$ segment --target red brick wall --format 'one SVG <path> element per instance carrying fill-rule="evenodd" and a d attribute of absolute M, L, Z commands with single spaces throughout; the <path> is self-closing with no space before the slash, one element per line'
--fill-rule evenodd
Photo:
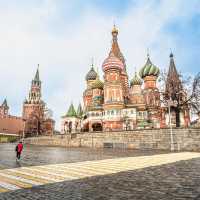
<path fill-rule="evenodd" d="M 21 132 L 22 134 L 23 130 L 23 122 L 22 118 L 18 117 L 11 116 L 7 116 L 7 117 L 0 118 L 0 132 L 3 133 L 19 134 Z"/>

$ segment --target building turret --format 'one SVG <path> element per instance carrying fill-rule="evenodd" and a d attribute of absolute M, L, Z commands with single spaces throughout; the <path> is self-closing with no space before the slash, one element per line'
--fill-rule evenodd
<path fill-rule="evenodd" d="M 92 90 L 91 86 L 96 79 L 97 77 L 97 73 L 94 69 L 93 62 L 91 68 L 89 71 L 86 75 L 86 78 L 85 76 L 87 87 L 83 94 L 84 110 L 87 111 L 91 109 L 92 103 Z"/>
<path fill-rule="evenodd" d="M 30 103 L 36 103 L 36 104 L 40 102 L 41 100 L 41 82 L 39 76 L 39 66 L 38 64 L 38 68 L 35 75 L 34 79 L 32 80 L 31 89 L 29 93 L 29 96 L 28 101 Z"/>
<path fill-rule="evenodd" d="M 83 110 L 80 102 L 77 109 L 77 113 L 76 111 L 77 115 L 77 117 L 80 118 L 84 117 L 83 116 Z"/>
<path fill-rule="evenodd" d="M 7 103 L 7 101 L 5 98 L 1 106 L 0 107 L 0 117 L 4 117 L 8 116 L 9 112 L 8 114 L 9 108 L 9 107 Z"/>
<path fill-rule="evenodd" d="M 130 99 L 131 103 L 137 106 L 140 104 L 144 104 L 144 99 L 141 86 L 142 86 L 142 81 L 138 76 L 136 72 L 135 73 L 135 74 L 130 83 Z"/>
<path fill-rule="evenodd" d="M 104 96 L 103 89 L 104 85 L 102 81 L 99 79 L 99 75 L 97 75 L 97 79 L 95 80 L 91 86 L 92 90 L 92 104 L 93 110 L 102 110 L 103 100 L 104 99 L 103 94 Z"/>
<path fill-rule="evenodd" d="M 41 96 L 41 83 L 39 75 L 39 66 L 38 64 L 38 68 L 34 77 L 34 78 L 31 83 L 31 87 L 28 98 L 27 100 L 26 98 L 23 104 L 23 119 L 24 119 L 26 123 L 25 128 L 25 132 L 26 136 L 42 134 L 52 134 L 54 130 L 54 124 L 55 124 L 54 120 L 50 119 L 46 120 L 45 117 L 45 103 L 42 101 Z"/>
<path fill-rule="evenodd" d="M 124 71 L 124 66 L 121 60 L 115 56 L 113 52 L 111 52 L 108 57 L 104 61 L 102 66 L 104 73 L 104 103 L 105 117 L 106 121 L 104 125 L 104 129 L 108 130 L 112 129 L 113 130 L 118 129 L 122 129 L 123 124 L 120 117 L 120 113 L 119 110 L 123 108 L 124 108 L 123 83 L 121 79 L 121 74 L 123 69 Z M 106 120 L 110 118 L 110 115 L 114 115 L 113 116 L 112 120 Z"/>
<path fill-rule="evenodd" d="M 170 61 L 169 68 L 167 76 L 166 84 L 165 89 L 165 99 L 167 100 L 171 100 L 177 105 L 172 105 L 171 108 L 172 125 L 179 127 L 181 126 L 184 127 L 188 127 L 190 122 L 189 108 L 187 104 L 183 103 L 186 101 L 187 97 L 187 95 L 184 89 L 175 65 L 173 53 L 171 53 L 169 57 L 170 57 Z M 166 124 L 169 124 L 169 118 L 167 115 L 166 120 L 167 120 Z M 178 106 L 182 104 L 184 105 L 182 106 Z"/>
<path fill-rule="evenodd" d="M 61 127 L 62 127 L 61 131 L 63 134 L 68 133 L 70 133 L 80 131 L 80 120 L 79 118 L 80 116 L 77 116 L 77 114 L 74 107 L 73 103 L 71 103 L 67 112 L 62 118 L 62 122 Z M 83 108 L 79 108 L 78 111 L 79 111 L 79 115 L 82 114 L 81 113 L 81 109 Z"/>
<path fill-rule="evenodd" d="M 160 108 L 160 94 L 158 89 L 156 85 L 156 82 L 159 75 L 159 68 L 157 67 L 152 63 L 148 53 L 146 63 L 142 69 L 140 71 L 140 77 L 143 78 L 144 82 L 144 88 L 143 92 L 146 106 L 149 114 L 149 119 L 152 124 L 152 127 L 156 128 L 160 128 L 160 115 L 161 117 Z"/>
<path fill-rule="evenodd" d="M 120 76 L 123 86 L 123 97 L 125 101 L 129 98 L 128 83 L 128 77 L 126 68 L 126 64 L 125 59 L 123 55 L 120 50 L 118 42 L 118 30 L 114 24 L 114 26 L 112 30 L 112 45 L 109 55 L 114 54 L 114 56 L 118 58 L 123 64 L 123 68 L 121 72 Z"/>

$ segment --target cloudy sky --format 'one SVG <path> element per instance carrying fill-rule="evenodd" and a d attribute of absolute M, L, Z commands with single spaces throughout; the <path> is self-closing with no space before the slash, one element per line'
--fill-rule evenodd
<path fill-rule="evenodd" d="M 82 101 L 82 93 L 85 87 L 85 76 L 89 69 L 91 64 L 92 57 L 94 57 L 94 63 L 102 75 L 101 68 L 103 60 L 107 57 L 111 44 L 111 31 L 114 21 L 119 30 L 119 41 L 120 47 L 126 59 L 129 76 L 133 76 L 135 68 L 138 70 L 144 65 L 146 58 L 147 48 L 149 48 L 151 58 L 153 63 L 163 69 L 167 69 L 169 61 L 169 54 L 171 48 L 175 56 L 176 63 L 178 70 L 185 74 L 196 74 L 200 68 L 200 0 L 109 0 L 28 0 L 0 0 L 0 101 L 7 97 L 10 108 L 10 113 L 14 115 L 21 115 L 22 109 L 22 102 L 28 94 L 30 87 L 30 83 L 36 71 L 38 62 L 40 65 L 40 76 L 42 80 L 42 91 L 43 99 L 52 110 L 57 123 L 56 126 L 59 130 L 60 124 L 60 116 L 66 113 L 69 105 L 73 101 L 75 105 Z"/>

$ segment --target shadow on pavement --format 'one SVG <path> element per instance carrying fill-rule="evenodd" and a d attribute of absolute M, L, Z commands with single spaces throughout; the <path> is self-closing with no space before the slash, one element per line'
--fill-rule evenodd
<path fill-rule="evenodd" d="M 30 199 L 34 200 L 39 199 L 46 199 L 50 200 L 63 199 L 71 200 L 72 199 L 76 200 L 80 199 L 87 200 L 114 200 L 123 199 L 138 200 L 142 199 L 149 200 L 157 200 L 161 199 L 172 200 L 176 199 L 180 200 L 185 199 L 189 200 L 200 199 L 200 178 L 200 158 L 184 161 L 180 161 L 175 163 L 154 167 L 150 167 L 142 169 L 117 173 L 103 176 L 99 176 L 70 181 L 66 181 L 57 183 L 34 187 L 30 189 L 17 190 L 15 191 L 0 194 L 0 199 L 14 199 L 18 200 L 25 199 Z"/>

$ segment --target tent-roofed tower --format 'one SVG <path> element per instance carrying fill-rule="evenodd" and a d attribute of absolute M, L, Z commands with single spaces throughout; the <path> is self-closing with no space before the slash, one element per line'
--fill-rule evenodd
<path fill-rule="evenodd" d="M 175 65 L 174 58 L 173 54 L 171 52 L 170 57 L 170 62 L 167 76 L 165 92 L 167 98 L 172 98 L 170 99 L 175 100 L 176 96 L 175 95 L 181 91 L 183 90 L 182 81 L 181 83 L 180 77 L 178 73 Z"/>
<path fill-rule="evenodd" d="M 165 99 L 168 100 L 172 100 L 173 103 L 171 107 L 172 117 L 172 124 L 177 127 L 183 126 L 187 127 L 189 124 L 190 120 L 189 113 L 189 109 L 187 104 L 185 104 L 184 103 L 185 99 L 186 101 L 187 96 L 186 92 L 184 90 L 180 76 L 177 71 L 174 59 L 174 57 L 173 53 L 170 53 L 170 60 L 168 72 L 166 81 L 165 90 Z M 182 103 L 185 106 L 181 106 Z"/>
<path fill-rule="evenodd" d="M 62 117 L 61 128 L 62 126 L 61 132 L 64 134 L 76 132 L 80 131 L 81 127 L 81 118 L 83 114 L 82 108 L 80 103 L 77 110 L 77 113 L 73 104 L 74 103 L 71 103 L 66 114 L 63 116 Z"/>
<path fill-rule="evenodd" d="M 25 99 L 23 106 L 23 118 L 26 122 L 25 128 L 25 132 L 26 136 L 36 135 L 41 134 L 52 134 L 54 130 L 54 126 L 55 122 L 50 118 L 47 119 L 45 115 L 45 108 L 46 104 L 45 103 L 41 98 L 41 82 L 39 74 L 39 64 L 38 67 L 34 77 L 31 82 L 31 87 L 29 92 L 28 99 Z"/>
<path fill-rule="evenodd" d="M 69 117 L 77 117 L 77 115 L 73 104 L 72 102 L 67 112 L 66 116 Z"/>
<path fill-rule="evenodd" d="M 115 56 L 120 59 L 120 60 L 124 65 L 124 69 L 126 72 L 126 66 L 125 59 L 123 55 L 120 50 L 120 48 L 118 42 L 118 30 L 114 24 L 112 31 L 112 46 L 109 54 L 113 53 L 114 55 Z"/>
<path fill-rule="evenodd" d="M 77 112 L 77 117 L 82 118 L 83 114 L 83 110 L 80 102 L 77 109 L 77 110 L 76 114 Z"/>
<path fill-rule="evenodd" d="M 129 97 L 128 84 L 128 77 L 126 68 L 126 64 L 125 59 L 120 49 L 118 42 L 118 33 L 119 33 L 117 28 L 114 24 L 111 34 L 112 32 L 112 44 L 111 49 L 109 55 L 110 56 L 112 55 L 118 58 L 123 64 L 123 68 L 121 72 L 121 78 L 123 86 L 123 97 L 125 101 L 126 104 Z"/>

